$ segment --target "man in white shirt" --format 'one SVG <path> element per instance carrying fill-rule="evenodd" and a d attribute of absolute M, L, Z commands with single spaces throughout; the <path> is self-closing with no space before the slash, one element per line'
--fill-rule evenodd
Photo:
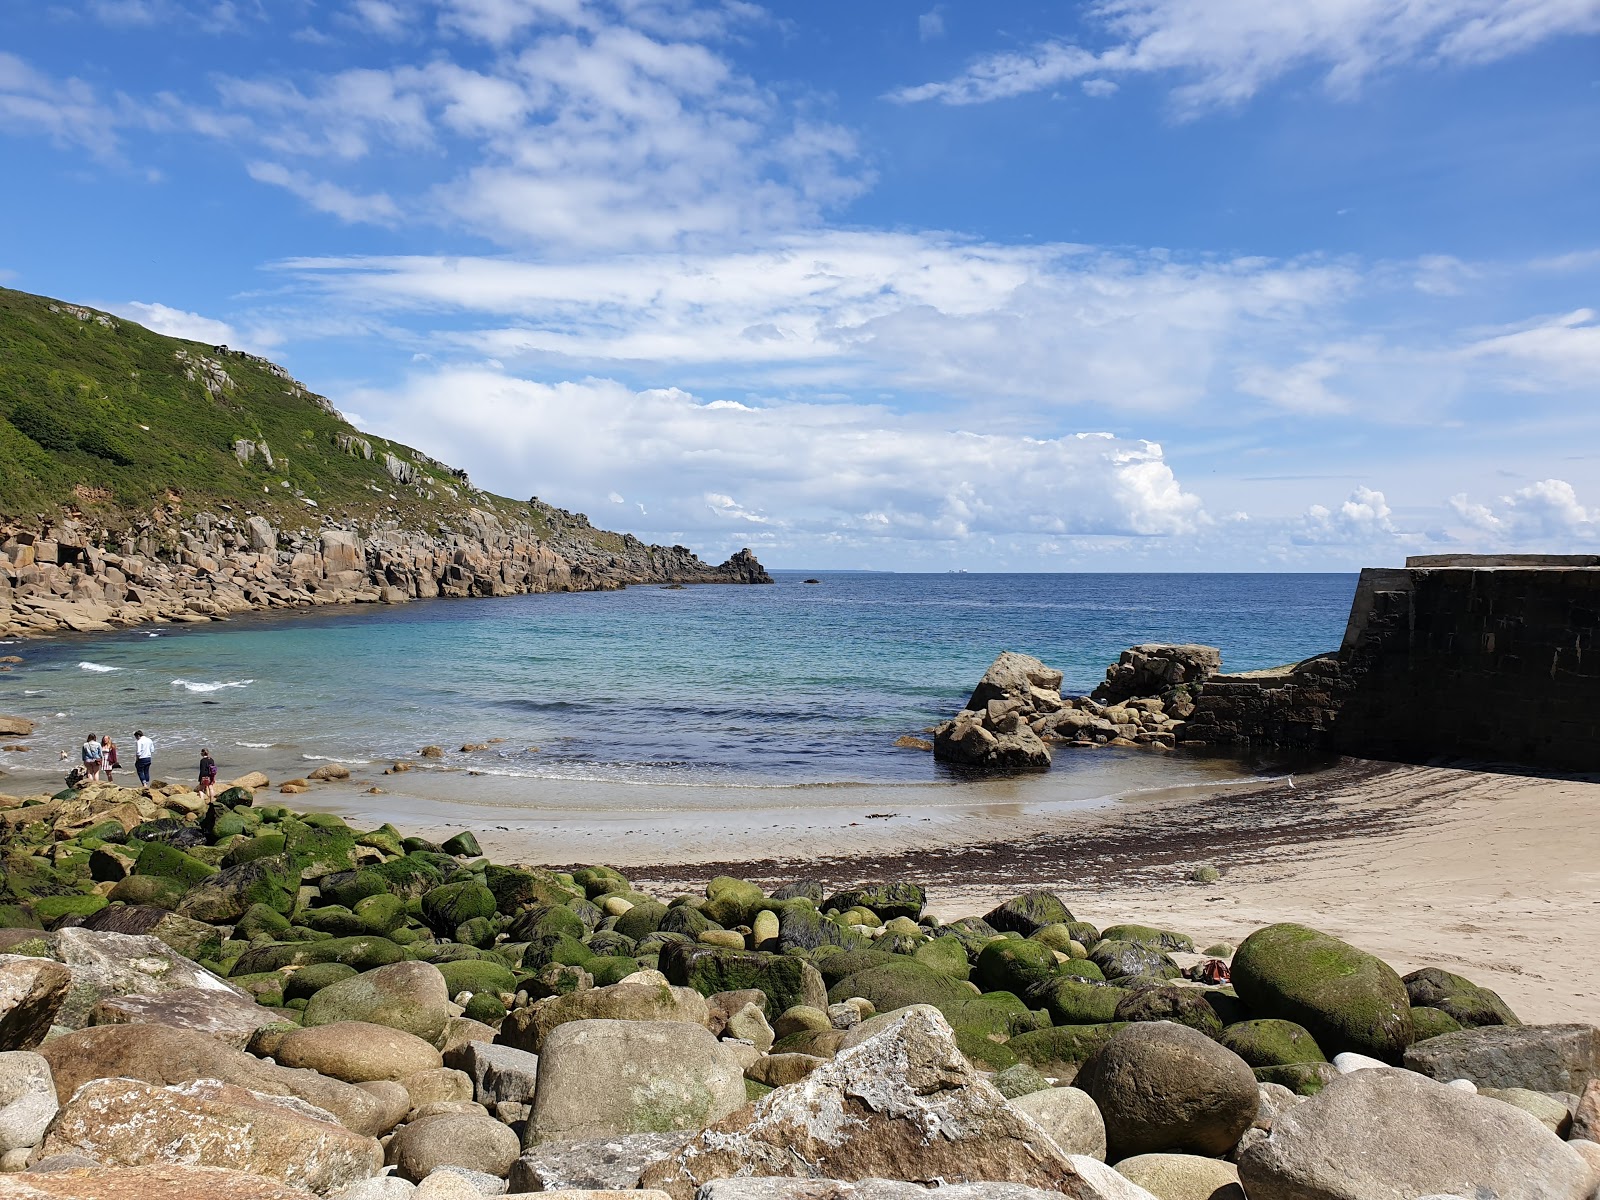
<path fill-rule="evenodd" d="M 153 741 L 141 730 L 136 730 L 135 737 L 136 771 L 142 786 L 148 787 L 150 783 L 150 774 L 154 750 Z"/>

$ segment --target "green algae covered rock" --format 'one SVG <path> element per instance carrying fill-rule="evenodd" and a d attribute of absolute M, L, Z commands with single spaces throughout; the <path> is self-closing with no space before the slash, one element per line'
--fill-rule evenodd
<path fill-rule="evenodd" d="M 1443 1012 L 1464 1028 L 1498 1025 L 1516 1026 L 1522 1023 L 1498 994 L 1457 975 L 1438 968 L 1423 968 L 1404 977 L 1404 984 L 1413 1007 L 1426 1007 Z"/>
<path fill-rule="evenodd" d="M 1158 986 L 1133 990 L 1119 1002 L 1114 1015 L 1116 1021 L 1137 1022 L 1166 1021 L 1194 1029 L 1214 1039 L 1220 1037 L 1224 1026 L 1201 990 L 1172 986 Z"/>
<path fill-rule="evenodd" d="M 1008 1042 L 996 1036 L 991 1036 L 970 1028 L 960 1028 L 954 1030 L 956 1044 L 964 1056 L 971 1062 L 996 1071 L 1000 1071 L 1016 1066 L 1020 1061 L 1018 1055 Z"/>
<path fill-rule="evenodd" d="M 470 880 L 443 884 L 424 893 L 421 898 L 421 914 L 423 919 L 438 937 L 451 937 L 458 926 L 473 918 L 493 916 L 496 912 L 496 901 L 492 892 L 483 884 Z M 583 931 L 580 923 L 568 913 L 580 936 Z M 520 941 L 526 935 L 518 935 Z"/>
<path fill-rule="evenodd" d="M 282 856 L 286 842 L 282 833 L 271 832 L 246 839 L 230 846 L 223 860 L 223 866 L 228 867 L 262 858 Z"/>
<path fill-rule="evenodd" d="M 1318 1094 L 1330 1083 L 1339 1077 L 1339 1072 L 1330 1063 L 1306 1062 L 1254 1068 L 1254 1075 L 1259 1083 L 1274 1083 L 1285 1087 L 1299 1096 L 1308 1097 Z"/>
<path fill-rule="evenodd" d="M 959 980 L 967 980 L 972 972 L 965 949 L 958 940 L 952 937 L 936 937 L 920 943 L 910 952 L 913 959 L 933 969 Z"/>
<path fill-rule="evenodd" d="M 284 999 L 309 999 L 324 988 L 356 976 L 358 972 L 352 967 L 339 962 L 311 963 L 285 976 L 278 976 L 283 980 L 281 990 Z"/>
<path fill-rule="evenodd" d="M 1122 988 L 1067 976 L 1059 976 L 1039 981 L 1026 990 L 1025 995 L 1028 1001 L 1043 1008 L 1048 1012 L 1053 1023 L 1059 1026 L 1102 1024 L 1116 1020 L 1118 1005 L 1132 993 Z"/>
<path fill-rule="evenodd" d="M 706 886 L 706 901 L 700 910 L 702 916 L 724 928 L 748 924 L 761 904 L 766 900 L 765 893 L 756 885 L 743 880 L 723 876 L 712 879 Z"/>
<path fill-rule="evenodd" d="M 291 928 L 288 918 L 270 906 L 257 903 L 250 906 L 238 919 L 233 929 L 233 938 L 242 941 L 254 941 L 261 940 L 272 941 L 285 940 Z"/>
<path fill-rule="evenodd" d="M 720 923 L 712 919 L 702 910 L 686 904 L 679 904 L 670 907 L 658 926 L 658 931 L 678 933 L 692 939 L 697 939 L 701 934 L 711 930 L 724 928 Z M 736 918 L 733 923 L 738 924 Z"/>
<path fill-rule="evenodd" d="M 1295 1022 L 1270 1018 L 1239 1021 L 1225 1028 L 1218 1040 L 1254 1068 L 1260 1068 L 1327 1061 L 1324 1053 L 1308 1030 Z"/>
<path fill-rule="evenodd" d="M 451 998 L 464 991 L 475 994 L 485 992 L 497 994 L 516 991 L 517 978 L 515 973 L 500 963 L 481 960 L 459 960 L 435 964 L 444 979 L 447 993 Z"/>
<path fill-rule="evenodd" d="M 1009 991 L 1021 993 L 1033 984 L 1056 975 L 1058 966 L 1054 951 L 1040 942 L 1007 938 L 989 942 L 979 954 L 973 973 L 977 984 L 985 991 Z"/>
<path fill-rule="evenodd" d="M 667 906 L 655 901 L 648 901 L 634 906 L 617 919 L 614 931 L 637 941 L 658 931 L 668 912 Z"/>
<path fill-rule="evenodd" d="M 1100 941 L 1089 950 L 1089 960 L 1101 969 L 1105 978 L 1114 981 L 1138 978 L 1167 979 L 1177 978 L 1180 972 L 1176 965 L 1162 950 L 1146 943 L 1107 938 Z"/>
<path fill-rule="evenodd" d="M 1060 1078 L 1071 1078 L 1082 1064 L 1120 1029 L 1127 1028 L 1126 1023 L 1108 1023 L 1054 1027 L 1014 1036 L 1006 1044 L 1019 1060 L 1031 1064 L 1047 1075 Z"/>
<path fill-rule="evenodd" d="M 766 1012 L 777 1014 L 799 1005 L 822 1009 L 828 1002 L 826 987 L 822 976 L 812 964 L 795 957 L 701 945 L 668 944 L 659 955 L 659 968 L 672 985 L 691 987 L 705 997 L 721 992 L 758 989 L 767 997 Z"/>
<path fill-rule="evenodd" d="M 779 925 L 778 944 L 781 952 L 788 953 L 798 950 L 810 951 L 826 946 L 857 950 L 870 944 L 863 936 L 829 919 L 809 905 L 796 904 L 785 908 L 778 915 Z"/>
<path fill-rule="evenodd" d="M 1064 902 L 1054 893 L 1037 889 L 1012 897 L 984 916 L 983 920 L 997 932 L 1018 932 L 1026 938 L 1045 926 L 1070 922 L 1075 919 Z"/>
<path fill-rule="evenodd" d="M 252 974 L 325 962 L 339 962 L 363 971 L 403 961 L 407 958 L 403 948 L 385 938 L 363 936 L 300 942 L 255 944 L 235 961 L 233 972 L 237 974 Z"/>
<path fill-rule="evenodd" d="M 1195 949 L 1192 938 L 1183 934 L 1148 926 L 1133 924 L 1122 924 L 1105 929 L 1101 933 L 1102 939 L 1134 942 L 1159 948 L 1163 950 L 1193 953 Z"/>
<path fill-rule="evenodd" d="M 993 1081 L 994 1086 L 1009 1100 L 1044 1090 L 1051 1086 L 1048 1080 L 1035 1068 L 1028 1064 L 1020 1063 L 997 1073 Z"/>
<path fill-rule="evenodd" d="M 884 964 L 859 971 L 840 980 L 828 990 L 828 1003 L 838 1003 L 856 997 L 866 998 L 881 1013 L 917 1004 L 930 1004 L 938 1008 L 954 1024 L 953 1015 L 963 1005 L 975 999 L 970 989 L 958 981 L 908 958 L 897 956 Z"/>
<path fill-rule="evenodd" d="M 632 890 L 632 882 L 619 872 L 609 867 L 596 865 L 582 868 L 572 873 L 573 882 L 592 900 L 601 895 Z"/>
<path fill-rule="evenodd" d="M 139 849 L 133 874 L 164 877 L 177 880 L 187 887 L 191 887 L 217 873 L 217 869 L 182 851 L 161 842 L 151 841 L 143 844 Z"/>
<path fill-rule="evenodd" d="M 1283 923 L 1256 930 L 1240 946 L 1232 962 L 1232 983 L 1238 995 L 1255 1014 L 1297 1022 L 1308 1030 L 1326 1054 L 1353 1051 L 1398 1064 L 1414 1036 L 1407 986 L 1385 962 L 1332 936 L 1299 924 Z"/>
<path fill-rule="evenodd" d="M 869 910 L 882 920 L 888 920 L 898 916 L 904 916 L 915 920 L 921 913 L 926 901 L 925 888 L 909 882 L 896 881 L 873 883 L 835 893 L 822 904 L 823 911 L 837 910 L 841 913 L 857 907 Z"/>
<path fill-rule="evenodd" d="M 1414 1043 L 1461 1030 L 1463 1026 L 1448 1013 L 1440 1009 L 1426 1006 L 1413 1006 L 1411 1010 L 1414 1033 Z"/>
<path fill-rule="evenodd" d="M 507 931 L 512 940 L 532 942 L 544 937 L 563 935 L 580 941 L 587 935 L 588 930 L 578 915 L 564 905 L 535 905 L 524 910 L 511 920 Z"/>
<path fill-rule="evenodd" d="M 254 905 L 260 904 L 286 915 L 293 911 L 298 892 L 299 876 L 291 864 L 281 857 L 257 859 L 224 868 L 192 887 L 176 908 L 181 915 L 215 924 L 234 922 Z"/>
<path fill-rule="evenodd" d="M 1023 1000 L 1014 994 L 1002 991 L 986 993 L 980 996 L 968 996 L 967 1001 L 957 1004 L 946 1016 L 953 1028 L 975 1031 L 989 1037 L 1008 1037 L 1017 1032 L 1028 1032 L 1048 1024 L 1046 1017 L 1032 1012 Z"/>
<path fill-rule="evenodd" d="M 583 888 L 563 882 L 556 873 L 546 870 L 519 867 L 497 866 L 491 864 L 484 869 L 484 883 L 494 895 L 498 909 L 503 914 L 510 915 L 529 905 L 561 905 L 583 894 Z"/>
<path fill-rule="evenodd" d="M 115 883 L 106 896 L 113 903 L 174 909 L 181 903 L 188 891 L 181 881 L 162 876 L 148 875 L 130 875 Z"/>
<path fill-rule="evenodd" d="M 816 959 L 816 965 L 826 984 L 830 986 L 855 973 L 901 961 L 901 957 L 868 948 L 857 948 L 836 952 Z"/>
<path fill-rule="evenodd" d="M 67 917 L 88 917 L 107 907 L 108 903 L 107 897 L 97 894 L 70 894 L 38 897 L 31 904 L 38 918 L 48 925 Z"/>
<path fill-rule="evenodd" d="M 381 1025 L 413 1035 L 434 1044 L 444 1031 L 451 1014 L 446 982 L 440 970 L 430 964 L 405 961 L 382 966 L 325 986 L 311 997 L 304 1012 L 304 1025 L 315 1026 L 351 1021 Z"/>

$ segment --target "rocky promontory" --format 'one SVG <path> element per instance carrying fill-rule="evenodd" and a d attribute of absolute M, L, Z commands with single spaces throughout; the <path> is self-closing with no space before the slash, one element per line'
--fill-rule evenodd
<path fill-rule="evenodd" d="M 1600 1178 L 1600 1029 L 1583 1023 L 1526 1026 L 1496 993 L 1437 967 L 1401 974 L 1356 946 L 1304 925 L 1276 923 L 1200 950 L 1184 932 L 1071 911 L 1054 892 L 1024 891 L 979 914 L 943 923 L 929 912 L 922 882 L 713 879 L 694 893 L 654 896 L 612 867 L 550 868 L 493 863 L 470 832 L 439 842 L 267 803 L 236 785 L 210 803 L 181 786 L 97 787 L 0 803 L 0 1198 L 454 1200 L 537 1193 L 569 1200 L 916 1200 L 932 1188 L 957 1200 L 1420 1200 L 1591 1200 Z"/>

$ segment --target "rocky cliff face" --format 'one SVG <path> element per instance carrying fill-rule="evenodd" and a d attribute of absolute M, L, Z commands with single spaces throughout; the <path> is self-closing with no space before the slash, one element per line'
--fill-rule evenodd
<path fill-rule="evenodd" d="M 0 526 L 0 637 L 47 635 L 64 629 L 94 631 L 149 622 L 200 622 L 250 610 L 348 603 L 402 603 L 412 599 L 614 589 L 638 583 L 771 583 L 771 578 L 747 548 L 713 568 L 684 547 L 650 546 L 629 535 L 599 539 L 579 517 L 556 525 L 553 535 L 542 537 L 529 525 L 510 522 L 486 510 L 468 509 L 455 527 L 428 532 L 383 525 L 280 533 L 264 517 L 202 512 L 182 518 L 164 511 L 116 533 L 71 515 L 43 527 Z"/>

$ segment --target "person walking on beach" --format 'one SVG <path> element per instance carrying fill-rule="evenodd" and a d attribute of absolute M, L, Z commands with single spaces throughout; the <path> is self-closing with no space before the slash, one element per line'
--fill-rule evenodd
<path fill-rule="evenodd" d="M 102 750 L 96 734 L 90 732 L 87 736 L 81 748 L 82 763 L 89 782 L 95 782 L 99 780 L 102 766 Z"/>
<path fill-rule="evenodd" d="M 101 739 L 103 768 L 105 780 L 109 782 L 114 782 L 114 771 L 120 768 L 116 744 L 110 735 L 103 735 Z"/>
<path fill-rule="evenodd" d="M 135 768 L 141 787 L 149 787 L 154 749 L 153 742 L 141 729 L 135 731 Z"/>
<path fill-rule="evenodd" d="M 198 789 L 199 794 L 209 802 L 214 800 L 214 787 L 217 775 L 217 766 L 208 749 L 203 748 L 199 766 Z"/>

